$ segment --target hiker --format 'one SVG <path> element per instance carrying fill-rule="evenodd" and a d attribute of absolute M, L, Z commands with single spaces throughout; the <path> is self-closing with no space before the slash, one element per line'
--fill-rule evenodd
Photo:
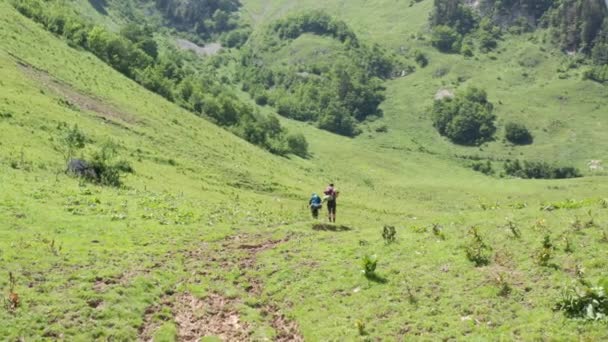
<path fill-rule="evenodd" d="M 309 206 L 311 210 L 312 215 L 314 219 L 318 219 L 319 210 L 321 209 L 322 205 L 322 199 L 315 193 L 313 193 L 309 201 Z"/>
<path fill-rule="evenodd" d="M 336 209 L 337 205 L 336 201 L 339 194 L 339 193 L 335 188 L 333 183 L 330 183 L 329 185 L 324 192 L 325 195 L 323 199 L 327 201 L 327 205 L 329 217 L 329 221 L 335 223 L 336 219 Z"/>

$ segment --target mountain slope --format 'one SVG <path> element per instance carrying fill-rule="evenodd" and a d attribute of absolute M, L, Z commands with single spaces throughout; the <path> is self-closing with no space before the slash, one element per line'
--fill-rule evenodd
<path fill-rule="evenodd" d="M 490 178 L 462 166 L 453 154 L 509 153 L 498 141 L 489 145 L 490 152 L 451 146 L 434 134 L 430 121 L 418 118 L 444 80 L 432 77 L 436 65 L 452 65 L 448 78 L 465 71 L 486 87 L 495 104 L 504 96 L 505 107 L 520 109 L 509 90 L 489 87 L 499 73 L 519 95 L 526 93 L 525 80 L 496 70 L 500 64 L 534 44 L 513 39 L 520 47 L 494 61 L 482 56 L 478 64 L 495 70 L 481 75 L 472 59 L 436 54 L 424 41 L 413 43 L 430 55 L 431 65 L 409 76 L 386 82 L 385 117 L 353 140 L 326 132 L 305 123 L 279 119 L 287 128 L 301 130 L 310 142 L 310 159 L 275 156 L 145 89 L 83 50 L 75 49 L 4 4 L 0 3 L 0 252 L 1 339 L 130 340 L 184 340 L 216 335 L 224 340 L 433 339 L 606 339 L 604 322 L 581 323 L 553 310 L 566 286 L 584 271 L 584 279 L 595 284 L 604 274 L 608 255 L 604 245 L 606 209 L 604 176 L 565 181 Z M 86 146 L 74 154 L 88 160 L 113 140 L 118 159 L 131 165 L 135 173 L 123 174 L 121 187 L 103 186 L 65 175 L 65 135 L 75 124 L 86 138 Z M 397 26 L 395 33 L 425 24 L 431 1 L 417 3 L 407 10 L 390 1 L 343 3 L 331 1 L 325 4 L 359 30 L 368 25 L 354 23 L 372 8 L 380 14 L 403 13 L 417 20 Z M 310 192 L 320 192 L 328 182 L 335 182 L 340 192 L 337 225 L 320 225 L 311 219 L 306 203 Z M 584 92 L 600 105 L 602 87 L 570 78 L 539 94 L 548 99 L 567 88 L 578 96 Z M 491 248 L 486 266 L 476 267 L 465 251 L 475 242 L 471 227 L 476 225 L 482 240 Z M 580 164 L 601 149 L 601 141 L 587 153 L 583 144 L 569 147 L 565 155 Z M 314 2 L 267 2 L 273 15 L 297 8 L 316 7 Z M 525 156 L 553 154 L 560 149 L 539 135 L 542 151 L 533 145 Z M 549 264 L 543 266 L 536 260 L 546 235 L 554 243 Z M 364 255 L 378 255 L 376 275 L 365 277 L 361 272 Z M 381 233 L 385 226 L 395 227 L 397 242 L 385 243 Z M 377 22 L 364 37 L 381 37 L 385 22 Z M 550 71 L 557 59 L 550 57 L 537 68 Z M 537 99 L 534 108 L 545 121 L 550 117 Z M 385 123 L 389 133 L 378 133 L 372 128 Z M 581 100 L 564 103 L 564 108 L 576 109 Z M 245 101 L 253 102 L 234 85 L 229 85 Z M 316 39 L 298 41 L 304 51 Z M 264 114 L 274 114 L 270 107 L 256 107 Z"/>

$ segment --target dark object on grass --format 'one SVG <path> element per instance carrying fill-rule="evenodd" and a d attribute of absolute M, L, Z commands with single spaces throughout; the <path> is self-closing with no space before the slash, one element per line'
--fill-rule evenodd
<path fill-rule="evenodd" d="M 83 160 L 79 159 L 70 159 L 68 163 L 66 172 L 76 176 L 95 180 L 99 178 L 96 171 L 90 164 Z"/>
<path fill-rule="evenodd" d="M 349 227 L 341 225 L 328 224 L 322 223 L 318 223 L 320 224 L 314 224 L 312 228 L 317 231 L 331 231 L 335 232 L 348 231 L 353 230 Z"/>

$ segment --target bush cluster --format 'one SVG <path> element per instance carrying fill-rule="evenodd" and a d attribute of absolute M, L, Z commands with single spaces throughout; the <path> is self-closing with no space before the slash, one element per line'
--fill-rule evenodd
<path fill-rule="evenodd" d="M 591 321 L 608 320 L 608 278 L 602 278 L 596 286 L 592 286 L 586 281 L 582 281 L 581 286 L 570 286 L 563 291 L 562 298 L 556 305 L 556 309 L 564 311 L 567 316 L 573 318 L 578 318 Z"/>
<path fill-rule="evenodd" d="M 493 105 L 488 101 L 486 92 L 476 87 L 470 87 L 464 93 L 460 94 L 453 98 L 445 98 L 441 100 L 436 100 L 431 111 L 433 123 L 435 127 L 441 135 L 448 137 L 453 143 L 468 145 L 477 145 L 492 139 L 492 137 L 496 130 L 494 123 L 495 119 L 493 112 Z"/>
<path fill-rule="evenodd" d="M 505 127 L 505 138 L 510 142 L 514 144 L 522 145 L 531 144 L 533 141 L 533 136 L 525 126 L 521 124 L 515 123 L 508 123 Z"/>
<path fill-rule="evenodd" d="M 238 76 L 245 91 L 249 92 L 256 102 L 273 106 L 280 115 L 297 120 L 315 122 L 319 128 L 347 136 L 353 136 L 359 133 L 358 123 L 370 116 L 381 116 L 380 104 L 384 99 L 384 88 L 381 80 L 392 76 L 396 69 L 395 57 L 376 45 L 371 47 L 360 44 L 356 36 L 345 23 L 319 11 L 312 11 L 277 21 L 256 42 L 255 49 L 244 49 Z M 342 55 L 328 63 L 321 60 L 295 65 L 280 65 L 264 62 L 267 55 L 275 53 L 291 41 L 304 33 L 309 33 L 332 37 L 341 42 Z"/>
<path fill-rule="evenodd" d="M 312 11 L 289 17 L 284 19 L 278 20 L 271 25 L 271 30 L 279 36 L 279 38 L 284 40 L 297 38 L 304 33 L 310 33 L 320 35 L 330 36 L 342 42 L 354 45 L 358 45 L 358 40 L 356 34 L 343 21 L 337 20 L 322 11 Z"/>
<path fill-rule="evenodd" d="M 561 179 L 582 177 L 582 175 L 578 169 L 574 167 L 557 167 L 541 161 L 524 161 L 523 163 L 518 160 L 514 160 L 512 161 L 506 161 L 504 165 L 504 170 L 507 175 L 520 178 L 531 179 Z"/>
<path fill-rule="evenodd" d="M 118 145 L 110 141 L 103 144 L 99 149 L 94 151 L 88 161 L 80 159 L 70 159 L 67 166 L 67 171 L 73 175 L 78 176 L 88 181 L 101 185 L 118 187 L 122 185 L 121 176 L 126 173 L 133 173 L 134 171 L 129 162 L 118 158 Z"/>

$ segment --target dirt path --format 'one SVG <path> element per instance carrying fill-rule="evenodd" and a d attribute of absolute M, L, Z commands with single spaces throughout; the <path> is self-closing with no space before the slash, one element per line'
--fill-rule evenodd
<path fill-rule="evenodd" d="M 39 84 L 62 98 L 61 103 L 63 106 L 70 107 L 95 113 L 98 117 L 115 124 L 121 125 L 121 123 L 133 124 L 139 122 L 133 115 L 121 110 L 101 99 L 99 99 L 92 95 L 89 95 L 75 89 L 70 85 L 55 78 L 43 70 L 38 69 L 22 61 L 17 61 L 18 66 L 27 77 L 39 83 Z"/>
<path fill-rule="evenodd" d="M 139 341 L 152 341 L 156 331 L 164 322 L 155 318 L 162 312 L 170 311 L 178 332 L 179 341 L 197 341 L 206 336 L 214 336 L 226 341 L 249 341 L 254 328 L 241 320 L 238 310 L 243 301 L 239 298 L 227 298 L 217 293 L 212 293 L 201 299 L 187 293 L 177 293 L 162 298 L 158 303 L 148 308 L 139 336 Z M 240 271 L 249 285 L 243 288 L 243 294 L 259 298 L 263 293 L 263 281 L 250 273 L 258 268 L 257 261 L 258 254 L 271 249 L 289 240 L 289 236 L 282 239 L 271 239 L 262 235 L 241 234 L 228 237 L 221 241 L 203 244 L 197 248 L 184 253 L 186 267 L 191 271 L 192 277 L 183 282 L 198 282 L 197 276 L 204 276 L 206 281 L 218 281 L 218 274 L 213 274 L 210 265 L 218 266 L 222 273 L 230 272 L 236 268 Z M 275 329 L 275 341 L 304 341 L 298 325 L 284 314 L 277 303 L 264 303 L 258 309 L 268 325 Z"/>
<path fill-rule="evenodd" d="M 163 298 L 160 303 L 149 308 L 146 312 L 145 322 L 140 331 L 140 341 L 153 341 L 154 335 L 161 323 L 154 321 L 154 317 L 162 312 L 164 308 L 169 308 L 173 316 L 174 323 L 177 327 L 177 336 L 179 341 L 197 341 L 206 336 L 215 336 L 224 341 L 243 341 L 249 339 L 251 332 L 247 324 L 242 322 L 235 307 L 238 303 L 238 299 L 229 299 L 216 294 L 210 294 L 205 299 L 201 299 L 188 293 L 182 293 L 171 297 Z"/>

